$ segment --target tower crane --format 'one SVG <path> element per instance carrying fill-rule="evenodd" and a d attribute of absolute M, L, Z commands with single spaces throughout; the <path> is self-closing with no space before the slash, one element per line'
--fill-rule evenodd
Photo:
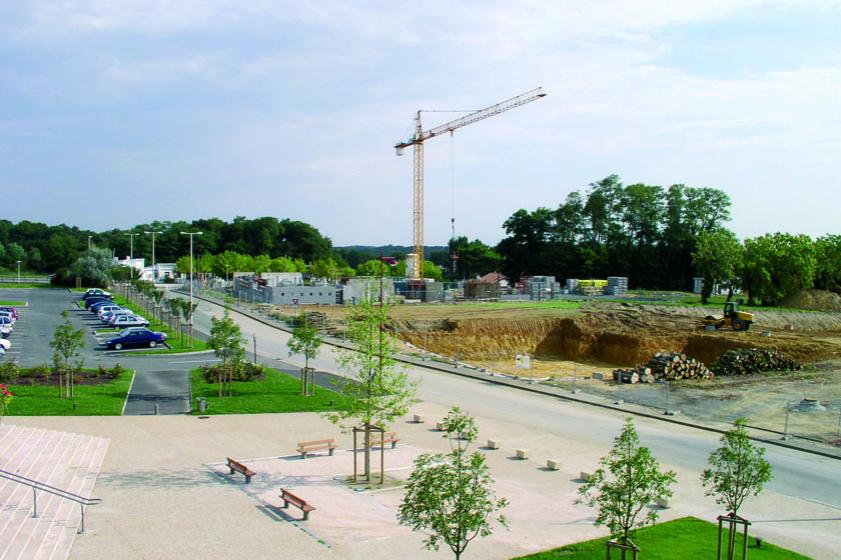
<path fill-rule="evenodd" d="M 395 144 L 396 154 L 401 156 L 403 149 L 410 146 L 414 146 L 414 187 L 413 191 L 414 257 L 413 269 L 411 273 L 411 279 L 423 279 L 423 258 L 424 242 L 423 238 L 424 214 L 424 141 L 448 132 L 452 134 L 455 130 L 539 99 L 546 96 L 541 87 L 535 89 L 483 109 L 471 113 L 442 125 L 424 131 L 422 126 L 421 113 L 426 112 L 420 109 L 416 114 L 414 135 L 407 140 Z"/>

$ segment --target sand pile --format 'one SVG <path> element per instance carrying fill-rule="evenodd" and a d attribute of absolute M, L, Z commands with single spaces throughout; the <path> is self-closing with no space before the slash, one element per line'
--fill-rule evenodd
<path fill-rule="evenodd" d="M 785 299 L 781 304 L 782 307 L 786 307 L 812 310 L 827 311 L 841 311 L 841 296 L 833 292 L 821 290 L 805 290 Z"/>

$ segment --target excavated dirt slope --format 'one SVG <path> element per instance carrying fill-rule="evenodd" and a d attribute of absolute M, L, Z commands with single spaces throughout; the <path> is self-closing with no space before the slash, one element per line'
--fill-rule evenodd
<path fill-rule="evenodd" d="M 395 316 L 401 337 L 412 344 L 445 355 L 460 356 L 462 360 L 504 360 L 520 353 L 546 358 L 581 361 L 596 361 L 617 365 L 631 365 L 647 361 L 656 351 L 680 351 L 708 364 L 729 349 L 748 347 L 779 349 L 802 361 L 810 362 L 841 356 L 841 313 L 770 311 L 756 313 L 756 321 L 751 331 L 738 333 L 728 330 L 708 332 L 699 327 L 699 320 L 706 315 L 719 315 L 721 310 L 709 308 L 600 303 L 584 306 L 575 312 L 541 313 L 502 313 L 496 311 L 465 318 L 419 319 Z"/>

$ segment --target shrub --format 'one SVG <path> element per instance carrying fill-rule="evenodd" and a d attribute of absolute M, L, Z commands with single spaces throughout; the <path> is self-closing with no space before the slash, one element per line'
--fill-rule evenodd
<path fill-rule="evenodd" d="M 126 370 L 120 363 L 116 363 L 111 369 L 111 373 L 115 378 L 120 376 L 120 375 L 126 371 Z"/>
<path fill-rule="evenodd" d="M 20 372 L 20 370 L 15 360 L 11 360 L 0 364 L 0 382 L 7 385 L 15 382 Z"/>
<path fill-rule="evenodd" d="M 244 381 L 242 382 L 252 381 L 256 378 L 263 376 L 265 367 L 259 364 L 253 364 L 249 362 L 241 362 L 233 367 L 232 376 L 232 381 Z M 220 372 L 224 373 L 223 365 L 207 365 L 201 367 L 202 375 L 207 383 L 217 383 L 218 381 Z"/>

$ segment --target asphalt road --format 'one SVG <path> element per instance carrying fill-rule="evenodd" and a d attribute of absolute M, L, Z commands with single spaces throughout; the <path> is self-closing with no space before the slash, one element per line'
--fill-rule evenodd
<path fill-rule="evenodd" d="M 459 406 L 475 415 L 494 419 L 519 426 L 525 429 L 550 433 L 578 442 L 601 445 L 607 450 L 618 432 L 625 417 L 623 413 L 571 402 L 425 368 L 412 367 L 407 370 L 410 377 L 420 382 L 418 395 L 421 399 L 448 407 Z M 782 494 L 802 498 L 841 509 L 841 462 L 777 446 L 767 446 L 767 456 L 774 469 L 774 478 L 767 488 Z M 718 446 L 720 436 L 703 430 L 678 426 L 651 419 L 637 418 L 636 422 L 642 441 L 666 464 L 700 473 L 706 466 L 709 453 Z M 304 365 L 297 356 L 289 358 L 287 344 L 289 334 L 242 315 L 233 313 L 248 341 L 256 337 L 258 353 L 274 361 L 289 363 L 296 367 Z M 194 325 L 200 330 L 209 332 L 212 316 L 222 316 L 221 306 L 201 300 L 194 317 Z M 341 374 L 335 355 L 327 346 L 310 364 L 320 370 Z"/>

